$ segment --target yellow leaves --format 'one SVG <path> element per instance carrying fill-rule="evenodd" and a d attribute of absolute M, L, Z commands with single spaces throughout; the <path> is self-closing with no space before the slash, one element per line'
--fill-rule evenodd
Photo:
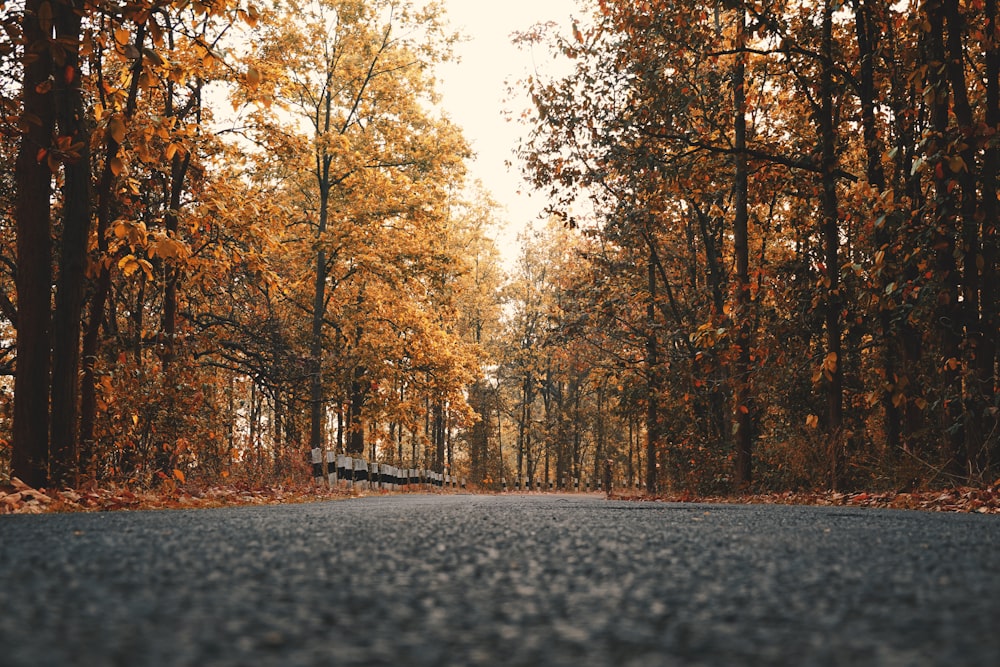
<path fill-rule="evenodd" d="M 109 121 L 107 127 L 107 133 L 118 145 L 122 145 L 125 141 L 126 128 L 123 119 L 119 116 L 114 116 Z"/>
<path fill-rule="evenodd" d="M 113 236 L 122 245 L 127 245 L 130 251 L 118 260 L 117 267 L 125 276 L 129 277 L 141 271 L 148 278 L 153 279 L 153 268 L 150 261 L 139 256 L 144 252 L 149 259 L 159 258 L 170 261 L 183 261 L 190 257 L 190 250 L 185 243 L 172 237 L 161 231 L 149 232 L 143 222 L 124 220 L 117 220 L 112 227 Z"/>
<path fill-rule="evenodd" d="M 247 70 L 245 78 L 247 89 L 254 93 L 259 87 L 261 80 L 261 72 L 255 67 L 251 66 Z"/>
<path fill-rule="evenodd" d="M 178 482 L 182 484 L 186 483 L 186 478 L 184 472 L 179 469 L 172 469 L 173 476 Z"/>
<path fill-rule="evenodd" d="M 119 47 L 123 47 L 131 42 L 131 33 L 125 27 L 119 27 L 114 30 L 113 34 L 115 41 Z"/>
<path fill-rule="evenodd" d="M 191 256 L 186 244 L 163 234 L 148 245 L 148 252 L 150 257 L 159 257 L 163 259 L 174 260 L 181 260 Z"/>
<path fill-rule="evenodd" d="M 819 424 L 819 418 L 816 414 L 811 414 L 806 417 L 805 423 L 807 427 L 814 429 L 818 428 Z"/>
<path fill-rule="evenodd" d="M 119 260 L 117 266 L 126 277 L 130 277 L 139 271 L 143 272 L 147 279 L 152 279 L 153 275 L 152 270 L 152 264 L 147 260 L 139 258 L 132 254 L 127 254 Z"/>
<path fill-rule="evenodd" d="M 724 339 L 728 334 L 728 329 L 724 327 L 717 327 L 713 322 L 708 322 L 699 326 L 697 330 L 689 335 L 689 340 L 700 348 L 711 348 L 720 340 Z"/>
<path fill-rule="evenodd" d="M 215 58 L 214 54 L 212 53 L 210 49 L 200 42 L 196 42 L 193 47 L 197 58 L 200 60 L 203 66 L 209 66 Z"/>
<path fill-rule="evenodd" d="M 259 19 L 259 11 L 255 5 L 249 4 L 242 12 L 242 17 L 244 21 L 249 27 L 254 28 L 257 26 Z"/>
<path fill-rule="evenodd" d="M 118 220 L 113 225 L 113 233 L 115 238 L 128 243 L 133 249 L 146 246 L 147 238 L 148 234 L 145 223 L 126 220 Z"/>
<path fill-rule="evenodd" d="M 165 150 L 165 156 L 168 161 L 173 160 L 175 156 L 179 153 L 182 157 L 184 153 L 184 149 L 181 144 L 174 142 L 170 142 L 167 146 Z"/>
<path fill-rule="evenodd" d="M 334 155 L 346 155 L 350 153 L 350 140 L 345 136 L 337 132 L 327 132 L 316 137 L 316 149 L 318 154 L 331 156 Z M 350 158 L 358 159 L 357 155 L 349 155 Z"/>
<path fill-rule="evenodd" d="M 824 359 L 822 367 L 825 372 L 832 373 L 836 372 L 837 368 L 838 357 L 837 353 L 830 351 Z"/>

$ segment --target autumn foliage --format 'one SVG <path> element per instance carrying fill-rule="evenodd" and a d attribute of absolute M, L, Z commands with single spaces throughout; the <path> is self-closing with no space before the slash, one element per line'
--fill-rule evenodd
<path fill-rule="evenodd" d="M 526 79 L 534 104 L 526 115 L 529 132 L 520 149 L 529 178 L 550 197 L 552 215 L 579 232 L 572 261 L 550 266 L 544 281 L 552 295 L 546 314 L 550 352 L 535 373 L 545 387 L 560 382 L 591 402 L 603 398 L 618 433 L 642 431 L 646 486 L 651 490 L 708 492 L 734 489 L 907 489 L 993 481 L 1000 465 L 1000 396 L 998 392 L 997 205 L 1000 114 L 1000 37 L 995 0 L 713 2 L 588 2 L 570 26 L 537 26 L 519 39 L 566 62 L 564 75 Z M 549 379 L 556 357 L 580 358 Z M 619 452 L 615 465 L 634 465 Z"/>
<path fill-rule="evenodd" d="M 5 370 L 2 470 L 32 488 L 124 484 L 137 488 L 187 481 L 258 483 L 300 475 L 307 480 L 310 447 L 369 454 L 380 444 L 379 458 L 442 468 L 453 451 L 444 435 L 474 422 L 464 389 L 479 375 L 484 357 L 455 304 L 476 301 L 464 276 L 476 271 L 475 262 L 496 262 L 485 234 L 494 212 L 473 212 L 478 195 L 465 182 L 466 141 L 436 105 L 432 68 L 450 56 L 454 37 L 437 7 L 393 0 L 294 2 L 264 7 L 245 1 L 100 3 L 87 0 L 29 0 L 0 3 L 4 31 L 0 59 L 0 84 L 3 88 L 0 209 L 3 272 L 0 278 Z M 436 431 L 426 425 L 439 413 L 443 422 Z"/>
<path fill-rule="evenodd" d="M 464 474 L 479 488 L 595 489 L 610 466 L 614 488 L 660 495 L 829 491 L 858 502 L 954 486 L 992 508 L 1000 462 L 997 194 L 1000 175 L 1000 52 L 996 0 L 789 0 L 700 2 L 587 0 L 565 25 L 535 26 L 517 38 L 561 65 L 517 83 L 531 94 L 518 156 L 529 181 L 548 199 L 550 218 L 525 230 L 519 255 L 505 275 L 490 233 L 500 214 L 488 195 L 465 178 L 468 143 L 437 105 L 433 68 L 451 57 L 456 38 L 437 4 L 402 0 L 283 0 L 266 9 L 247 0 L 180 1 L 0 0 L 0 370 L 3 374 L 0 475 L 21 480 L 6 497 L 39 489 L 283 484 L 309 475 L 310 451 L 337 450 L 385 462 Z"/>

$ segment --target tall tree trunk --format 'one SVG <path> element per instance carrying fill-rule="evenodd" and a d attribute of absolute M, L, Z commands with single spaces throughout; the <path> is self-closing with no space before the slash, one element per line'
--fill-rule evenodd
<path fill-rule="evenodd" d="M 72 144 L 76 156 L 63 162 L 63 220 L 57 289 L 52 324 L 50 479 L 53 484 L 74 487 L 79 482 L 78 413 L 81 328 L 87 255 L 91 218 L 90 184 L 91 176 L 90 151 L 90 133 L 85 119 L 81 89 L 82 76 L 80 68 L 79 49 L 82 14 L 82 3 L 78 0 L 71 3 L 56 3 L 53 7 L 58 37 L 64 46 L 63 72 L 55 81 L 58 133 Z"/>
<path fill-rule="evenodd" d="M 938 297 L 935 314 L 941 345 L 942 372 L 941 386 L 943 410 L 941 428 L 944 433 L 941 455 L 948 473 L 956 477 L 963 477 L 967 471 L 964 441 L 962 376 L 961 372 L 962 310 L 959 300 L 960 277 L 956 257 L 959 235 L 957 228 L 957 213 L 953 193 L 949 187 L 948 136 L 950 102 L 945 45 L 944 14 L 943 0 L 929 0 L 923 4 L 928 21 L 928 30 L 926 36 L 927 78 L 926 85 L 931 89 L 931 118 L 934 140 L 926 149 L 927 154 L 939 156 L 933 161 L 935 201 L 930 220 L 934 227 L 934 244 L 937 275 L 942 284 Z"/>
<path fill-rule="evenodd" d="M 43 152 L 50 150 L 55 124 L 55 108 L 51 92 L 44 92 L 52 72 L 52 61 L 46 43 L 53 36 L 50 21 L 42 26 L 41 8 L 50 4 L 41 0 L 26 0 L 22 24 L 25 47 L 22 103 L 26 129 L 22 136 L 15 168 L 17 249 L 18 258 L 16 280 L 18 301 L 17 336 L 17 355 L 14 400 L 12 474 L 31 486 L 47 486 L 48 479 L 50 356 L 51 224 L 50 200 L 52 175 Z"/>
<path fill-rule="evenodd" d="M 647 409 L 646 416 L 646 489 L 648 494 L 656 494 L 658 481 L 658 457 L 657 452 L 662 446 L 662 428 L 659 402 L 662 391 L 662 380 L 657 320 L 656 316 L 657 287 L 654 251 L 651 245 L 649 250 L 647 283 L 648 292 L 646 334 Z"/>
<path fill-rule="evenodd" d="M 919 107 L 919 97 L 914 83 L 909 80 L 907 71 L 897 64 L 906 57 L 896 52 L 900 49 L 894 22 L 890 20 L 884 23 L 886 55 L 883 61 L 890 70 L 890 91 L 895 159 L 891 188 L 896 202 L 912 201 L 917 202 L 922 200 L 921 174 L 914 169 L 917 126 L 920 118 L 911 111 Z M 925 430 L 926 416 L 917 399 L 923 397 L 926 391 L 920 370 L 924 349 L 924 338 L 922 332 L 907 317 L 896 323 L 900 362 L 897 375 L 898 392 L 902 401 L 901 447 L 904 452 L 912 455 L 917 453 L 921 433 Z M 914 234 L 897 233 L 891 246 L 896 249 L 896 255 L 904 260 L 896 270 L 905 284 L 920 279 L 916 263 L 905 259 L 911 254 Z M 916 213 L 901 212 L 895 226 L 917 225 Z"/>
<path fill-rule="evenodd" d="M 167 259 L 164 263 L 165 282 L 164 291 L 164 300 L 161 323 L 162 339 L 162 357 L 165 376 L 169 375 L 169 368 L 175 358 L 177 327 L 177 296 L 180 271 L 174 259 Z M 179 223 L 178 216 L 182 203 L 182 196 L 190 163 L 191 153 L 177 151 L 171 161 L 171 173 L 169 195 L 169 207 L 164 217 L 164 228 L 170 238 L 176 238 Z"/>
<path fill-rule="evenodd" d="M 876 57 L 879 51 L 879 30 L 872 4 L 879 0 L 857 0 L 855 11 L 855 30 L 858 46 L 860 69 L 860 84 L 859 91 L 866 158 L 866 179 L 880 196 L 886 191 L 887 184 L 881 160 L 885 149 L 879 136 L 875 108 L 877 97 L 875 78 Z M 897 451 L 902 443 L 902 417 L 894 396 L 899 389 L 897 343 L 893 330 L 894 308 L 886 301 L 879 304 L 878 318 L 881 341 L 880 345 L 882 384 L 879 395 L 885 422 L 885 446 L 891 452 Z M 878 279 L 878 294 L 883 295 L 895 277 L 895 263 L 892 243 L 895 232 L 895 216 L 884 210 L 880 223 L 876 223 L 874 252 L 883 259 L 877 265 L 881 272 Z"/>
<path fill-rule="evenodd" d="M 316 236 L 316 256 L 310 349 L 312 368 L 310 388 L 310 448 L 314 453 L 317 449 L 322 450 L 324 445 L 323 428 L 324 403 L 323 378 L 323 334 L 326 306 L 327 259 L 324 246 L 329 214 L 329 203 L 332 185 L 331 178 L 332 156 L 317 144 L 315 171 L 320 198 Z M 333 104 L 331 86 L 332 72 L 326 72 L 327 79 L 323 102 L 316 110 L 316 140 L 330 131 L 332 126 Z"/>
<path fill-rule="evenodd" d="M 323 447 L 323 407 L 324 403 L 323 384 L 323 323 L 325 311 L 326 269 L 326 254 L 322 247 L 317 250 L 315 269 L 316 273 L 313 304 L 310 355 L 312 370 L 310 380 L 310 449 L 314 450 Z M 321 235 L 325 228 L 325 217 L 323 213 L 325 207 L 321 205 Z"/>
<path fill-rule="evenodd" d="M 1000 175 L 1000 145 L 993 141 L 987 146 L 983 160 L 982 177 L 983 208 L 982 245 L 983 264 L 981 301 L 983 316 L 982 330 L 984 334 L 977 359 L 977 376 L 983 394 L 997 391 L 996 381 L 1000 350 L 1000 294 L 998 288 L 997 262 L 1000 251 L 997 235 L 1000 213 L 997 200 Z M 1000 20 L 1000 1 L 986 0 L 986 98 L 985 121 L 987 129 L 997 135 L 1000 131 Z M 986 418 L 982 426 L 983 432 L 992 434 L 992 440 L 987 443 L 990 465 L 995 469 L 1000 463 L 1000 415 L 994 413 L 991 418 Z"/>
<path fill-rule="evenodd" d="M 517 462 L 517 474 L 516 485 L 518 489 L 522 488 L 524 481 L 524 461 L 528 427 L 529 411 L 529 388 L 531 380 L 531 375 L 527 373 L 522 383 L 522 391 L 521 402 L 518 421 L 518 432 L 516 462 Z"/>
<path fill-rule="evenodd" d="M 470 437 L 470 470 L 472 482 L 480 485 L 487 476 L 486 464 L 490 429 L 490 411 L 488 401 L 489 397 L 488 388 L 484 379 L 479 379 L 470 387 L 470 405 L 479 417 L 478 421 L 473 425 Z"/>
<path fill-rule="evenodd" d="M 833 69 L 834 58 L 833 45 L 833 13 L 832 0 L 825 0 L 822 21 L 822 52 L 823 56 L 820 75 L 820 115 L 819 120 L 822 198 L 821 203 L 826 287 L 827 291 L 825 308 L 826 356 L 823 365 L 827 386 L 827 409 L 826 430 L 831 449 L 831 483 L 834 489 L 838 487 L 842 475 L 843 441 L 843 387 L 844 363 L 842 351 L 842 322 L 841 313 L 844 301 L 840 279 L 840 232 L 837 189 L 837 167 Z"/>
<path fill-rule="evenodd" d="M 978 218 L 983 213 L 979 210 L 975 136 L 977 130 L 969 95 L 965 69 L 966 50 L 963 42 L 967 27 L 958 0 L 945 0 L 945 13 L 948 25 L 947 36 L 947 69 L 953 100 L 952 111 L 965 147 L 958 149 L 963 165 L 949 163 L 952 178 L 960 184 L 959 212 L 961 219 L 960 231 L 962 263 L 961 268 L 961 302 L 962 320 L 965 330 L 963 345 L 965 356 L 963 366 L 968 380 L 963 391 L 965 451 L 963 455 L 963 473 L 971 480 L 978 478 L 985 470 L 983 417 L 993 395 L 992 381 L 986 388 L 978 382 L 977 359 L 984 348 L 992 355 L 981 320 L 980 298 L 981 294 L 980 268 L 986 269 L 981 243 Z"/>
<path fill-rule="evenodd" d="M 347 447 L 347 453 L 359 456 L 364 456 L 365 442 L 363 411 L 366 393 L 363 386 L 364 369 L 357 367 L 354 371 L 354 377 L 352 377 L 349 407 L 350 423 L 350 434 Z"/>
<path fill-rule="evenodd" d="M 735 449 L 735 483 L 738 488 L 747 488 L 752 481 L 753 432 L 750 389 L 751 354 L 752 339 L 750 310 L 751 306 L 748 232 L 749 218 L 748 205 L 749 171 L 746 150 L 747 123 L 746 118 L 746 60 L 745 45 L 746 33 L 744 8 L 742 2 L 737 7 L 736 42 L 736 55 L 732 74 L 735 163 L 733 239 L 736 268 L 736 299 L 735 320 L 737 349 L 732 378 L 733 390 Z"/>

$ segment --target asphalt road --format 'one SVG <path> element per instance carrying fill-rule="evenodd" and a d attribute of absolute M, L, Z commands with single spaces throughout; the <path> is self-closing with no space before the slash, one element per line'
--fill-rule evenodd
<path fill-rule="evenodd" d="M 107 666 L 490 665 L 654 666 L 659 665 L 1000 665 L 1000 517 L 851 509 L 696 505 L 611 502 L 588 496 L 429 496 L 406 495 L 292 506 L 201 510 L 0 517 L 0 665 L 42 667 L 53 665 Z"/>

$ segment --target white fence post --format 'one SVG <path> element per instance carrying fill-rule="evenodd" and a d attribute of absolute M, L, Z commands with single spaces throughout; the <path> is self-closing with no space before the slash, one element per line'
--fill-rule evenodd
<path fill-rule="evenodd" d="M 336 459 L 336 454 L 331 450 L 326 451 L 327 471 L 327 478 L 329 487 L 332 488 L 336 487 L 338 479 Z"/>
<path fill-rule="evenodd" d="M 322 448 L 313 448 L 311 451 L 311 459 L 313 471 L 314 482 L 317 484 L 321 483 L 322 479 Z"/>

